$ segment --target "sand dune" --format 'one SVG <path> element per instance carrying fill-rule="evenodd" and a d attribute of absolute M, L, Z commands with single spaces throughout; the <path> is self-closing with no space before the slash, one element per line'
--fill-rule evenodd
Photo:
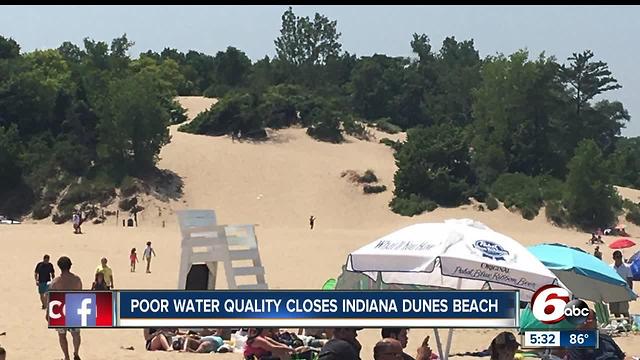
<path fill-rule="evenodd" d="M 86 287 L 90 286 L 93 272 L 102 255 L 110 259 L 117 287 L 129 289 L 176 288 L 179 256 L 179 232 L 173 210 L 184 208 L 216 209 L 220 223 L 258 223 L 257 232 L 268 284 L 273 289 L 297 288 L 316 289 L 328 278 L 337 276 L 349 252 L 391 231 L 412 223 L 438 221 L 450 218 L 473 218 L 528 245 L 546 242 L 561 242 L 593 251 L 586 243 L 589 234 L 551 226 L 542 215 L 530 222 L 502 207 L 492 212 L 478 212 L 471 205 L 453 209 L 442 209 L 412 218 L 395 215 L 387 207 L 392 195 L 395 166 L 391 149 L 375 141 L 367 142 L 349 138 L 347 143 L 338 145 L 317 142 L 306 135 L 303 129 L 287 129 L 275 133 L 273 139 L 264 143 L 234 142 L 228 137 L 211 137 L 179 133 L 175 125 L 171 130 L 173 141 L 162 150 L 159 167 L 172 170 L 184 180 L 184 195 L 182 199 L 161 204 L 147 198 L 148 204 L 164 207 L 161 215 L 150 205 L 140 216 L 140 227 L 127 229 L 118 226 L 113 218 L 101 225 L 86 225 L 84 235 L 73 235 L 70 225 L 55 226 L 48 222 L 0 227 L 0 238 L 4 245 L 0 260 L 5 269 L 0 275 L 0 332 L 7 331 L 7 335 L 0 338 L 0 343 L 9 350 L 9 359 L 61 358 L 56 333 L 46 327 L 33 279 L 33 268 L 45 252 L 55 259 L 62 255 L 69 255 L 74 263 L 72 270 L 81 276 Z M 83 359 L 170 359 L 204 357 L 187 354 L 151 353 L 143 350 L 142 330 L 83 331 Z M 359 171 L 372 169 L 389 190 L 381 194 L 365 195 L 362 190 L 339 176 L 348 169 Z M 454 338 L 453 353 L 485 349 L 497 330 L 460 330 Z M 142 250 L 148 240 L 153 241 L 158 255 L 152 266 L 153 274 L 129 273 L 128 253 L 132 246 Z M 215 100 L 196 97 L 183 97 L 179 99 L 188 110 L 190 118 L 211 106 Z M 360 335 L 363 359 L 372 359 L 372 348 L 379 335 L 376 330 L 365 330 Z M 620 339 L 619 344 L 631 354 L 640 354 L 640 346 L 631 335 Z M 428 331 L 415 329 L 410 334 L 409 352 L 413 352 Z M 308 217 L 313 214 L 318 219 L 314 231 L 308 230 Z M 638 198 L 639 192 L 620 188 L 624 196 Z M 630 234 L 640 235 L 640 227 L 628 226 Z M 219 355 L 215 358 L 239 358 L 237 354 Z M 635 301 L 631 312 L 640 313 L 640 306 Z M 121 346 L 134 346 L 136 351 L 120 350 Z M 611 258 L 611 250 L 604 248 L 606 261 Z M 377 138 L 394 137 L 376 133 Z M 167 227 L 160 227 L 163 219 Z"/>

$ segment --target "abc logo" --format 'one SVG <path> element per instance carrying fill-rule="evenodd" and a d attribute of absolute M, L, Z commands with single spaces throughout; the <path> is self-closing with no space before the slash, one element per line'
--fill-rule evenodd
<path fill-rule="evenodd" d="M 561 321 L 566 320 L 575 325 L 585 323 L 590 312 L 588 305 L 583 300 L 570 300 L 570 293 L 565 289 L 555 285 L 547 285 L 537 290 L 532 299 L 532 313 L 536 319 L 545 324 L 553 324 Z"/>

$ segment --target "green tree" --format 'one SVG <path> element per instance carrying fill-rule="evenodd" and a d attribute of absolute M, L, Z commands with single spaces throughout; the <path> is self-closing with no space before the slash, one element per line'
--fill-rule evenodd
<path fill-rule="evenodd" d="M 501 56 L 489 57 L 481 67 L 482 83 L 474 92 L 473 117 L 474 115 L 473 130 L 474 166 L 484 184 L 491 184 L 501 172 L 521 173 L 532 176 L 551 172 L 555 174 L 563 173 L 564 162 L 555 154 L 554 143 L 550 139 L 554 122 L 563 109 L 558 106 L 557 91 L 563 89 L 556 76 L 557 66 L 553 58 L 547 58 L 542 55 L 535 61 L 529 61 L 527 51 L 519 51 L 508 57 Z"/>
<path fill-rule="evenodd" d="M 615 140 L 620 137 L 621 131 L 625 126 L 626 122 L 630 121 L 631 117 L 621 102 L 617 101 L 601 100 L 591 107 L 585 108 L 582 115 L 583 121 L 582 133 L 584 138 L 595 140 L 606 155 L 610 153 L 614 150 Z"/>
<path fill-rule="evenodd" d="M 143 57 L 132 62 L 130 68 L 134 72 L 147 76 L 154 81 L 156 87 L 160 92 L 161 96 L 166 99 L 170 99 L 177 95 L 177 89 L 185 80 L 183 75 L 180 71 L 179 65 L 174 60 L 170 59 L 158 63 L 147 57 Z"/>
<path fill-rule="evenodd" d="M 296 16 L 291 7 L 282 15 L 282 20 L 281 35 L 274 41 L 276 48 L 276 53 L 278 58 L 286 62 L 297 66 L 305 64 L 309 65 L 324 64 L 329 56 L 338 56 L 341 49 L 341 45 L 339 39 L 341 35 L 337 30 L 337 21 L 330 21 L 326 16 L 316 13 L 313 20 L 308 17 L 302 17 Z"/>
<path fill-rule="evenodd" d="M 270 86 L 274 85 L 275 81 L 274 65 L 269 57 L 265 56 L 264 58 L 254 63 L 250 70 L 250 74 L 248 76 L 248 81 L 250 85 L 250 88 L 258 93 L 262 93 Z"/>
<path fill-rule="evenodd" d="M 164 106 L 161 92 L 154 77 L 148 74 L 142 73 L 133 76 L 112 82 L 108 88 L 103 100 L 98 108 L 98 155 L 116 176 L 122 176 L 128 173 L 139 175 L 153 168 L 157 160 L 161 147 L 169 142 L 170 138 L 168 129 L 169 119 L 168 109 Z"/>
<path fill-rule="evenodd" d="M 394 196 L 407 199 L 414 195 L 424 199 L 430 199 L 441 205 L 454 206 L 466 202 L 470 188 L 470 184 L 474 182 L 473 175 L 470 165 L 469 146 L 465 139 L 463 130 L 450 124 L 433 125 L 428 128 L 415 128 L 408 131 L 407 139 L 394 155 L 398 169 L 394 177 L 395 190 Z"/>
<path fill-rule="evenodd" d="M 343 86 L 347 84 L 351 78 L 351 74 L 357 62 L 356 56 L 345 51 L 342 55 L 336 56 L 332 55 L 327 57 L 325 66 L 323 67 L 324 71 L 324 75 L 322 77 L 323 83 L 333 85 L 337 91 L 341 91 Z"/>
<path fill-rule="evenodd" d="M 92 68 L 99 70 L 108 70 L 109 66 L 109 46 L 106 42 L 100 41 L 96 42 L 96 41 L 85 37 L 84 42 L 84 46 L 86 54 L 85 60 L 87 65 Z"/>
<path fill-rule="evenodd" d="M 263 95 L 257 109 L 258 116 L 264 120 L 266 126 L 272 128 L 281 128 L 290 126 L 299 121 L 298 116 L 298 112 L 304 100 L 303 90 L 299 86 L 293 85 L 283 84 L 268 88 Z"/>
<path fill-rule="evenodd" d="M 10 38 L 6 38 L 0 35 L 0 59 L 13 59 L 18 57 L 20 52 L 20 47 L 14 39 Z"/>
<path fill-rule="evenodd" d="M 385 117 L 391 117 L 394 121 L 397 116 L 395 111 L 397 102 L 395 102 L 397 94 L 402 93 L 403 81 L 402 70 L 407 63 L 406 59 L 400 58 L 392 58 L 385 55 L 379 55 L 377 54 L 371 57 L 364 57 L 357 63 L 351 75 L 351 81 L 349 85 L 352 103 L 355 111 L 362 117 L 369 120 Z"/>
<path fill-rule="evenodd" d="M 344 140 L 340 126 L 340 119 L 342 115 L 339 111 L 334 110 L 329 106 L 324 106 L 322 107 L 316 107 L 309 113 L 308 117 L 311 123 L 307 130 L 308 135 L 318 140 L 327 142 L 340 143 Z"/>
<path fill-rule="evenodd" d="M 185 82 L 183 86 L 178 88 L 178 93 L 181 95 L 202 95 L 205 90 L 210 87 L 214 80 L 215 62 L 214 57 L 200 52 L 193 51 L 189 51 L 185 56 L 184 66 L 177 62 L 181 69 L 185 78 Z"/>
<path fill-rule="evenodd" d="M 567 59 L 571 62 L 560 67 L 559 77 L 566 86 L 568 101 L 574 109 L 568 111 L 560 134 L 569 151 L 573 150 L 581 139 L 594 139 L 602 146 L 604 151 L 609 152 L 612 138 L 605 135 L 619 132 L 624 117 L 616 119 L 611 118 L 612 104 L 604 104 L 602 115 L 591 103 L 595 97 L 608 91 L 621 88 L 604 61 L 593 61 L 594 54 L 590 50 L 586 50 L 581 53 L 575 53 Z"/>
<path fill-rule="evenodd" d="M 58 51 L 68 63 L 72 63 L 79 64 L 86 55 L 84 51 L 83 51 L 76 45 L 70 42 L 66 41 L 59 47 L 58 46 Z"/>
<path fill-rule="evenodd" d="M 249 74 L 251 66 L 251 60 L 247 57 L 245 53 L 233 47 L 228 47 L 225 52 L 218 52 L 214 59 L 215 73 L 215 80 L 227 86 L 232 88 L 244 85 Z"/>
<path fill-rule="evenodd" d="M 563 202 L 572 223 L 584 229 L 594 229 L 598 227 L 604 227 L 615 224 L 617 212 L 621 209 L 621 200 L 611 184 L 611 179 L 603 157 L 601 151 L 593 140 L 584 140 L 579 143 L 574 156 L 567 165 L 569 170 L 566 182 L 566 193 Z"/>
<path fill-rule="evenodd" d="M 437 122 L 450 122 L 459 126 L 465 126 L 471 124 L 473 120 L 472 115 L 473 95 L 472 91 L 480 85 L 482 80 L 480 72 L 482 62 L 472 40 L 468 40 L 460 42 L 453 37 L 447 37 L 443 42 L 442 46 L 433 63 L 433 72 L 435 76 L 435 84 L 431 88 L 427 96 L 429 100 L 427 103 L 430 116 Z"/>
<path fill-rule="evenodd" d="M 180 131 L 217 136 L 236 133 L 240 131 L 243 137 L 253 137 L 262 134 L 263 128 L 263 119 L 258 116 L 256 110 L 257 99 L 253 94 L 238 92 L 231 92 L 226 95 L 214 106 L 208 110 L 198 115 L 194 120 L 187 124 L 180 127 Z"/>
<path fill-rule="evenodd" d="M 0 167 L 2 170 L 0 173 L 0 189 L 10 189 L 17 185 L 21 180 L 21 168 L 19 164 L 20 145 L 17 127 L 15 124 L 10 127 L 6 128 L 0 126 Z M 1 194 L 5 191 L 0 191 Z"/>
<path fill-rule="evenodd" d="M 426 34 L 420 34 L 414 33 L 412 36 L 412 40 L 410 43 L 412 50 L 418 57 L 420 64 L 424 65 L 430 61 L 434 60 L 434 56 L 432 52 L 432 48 L 430 44 L 430 40 Z"/>
<path fill-rule="evenodd" d="M 164 48 L 162 52 L 160 54 L 161 60 L 163 61 L 167 59 L 171 59 L 178 63 L 178 64 L 182 65 L 185 63 L 186 59 L 186 55 L 176 49 L 170 48 Z"/>
<path fill-rule="evenodd" d="M 574 53 L 567 59 L 571 62 L 568 66 L 562 65 L 560 73 L 562 78 L 570 88 L 576 111 L 577 117 L 580 117 L 582 109 L 596 96 L 607 91 L 621 88 L 616 79 L 612 75 L 606 63 L 601 61 L 591 61 L 595 54 L 590 50 L 586 50 L 581 53 Z"/>
<path fill-rule="evenodd" d="M 615 145 L 615 149 L 612 154 L 610 154 L 607 160 L 608 164 L 608 168 L 612 174 L 612 182 L 617 185 L 622 186 L 626 186 L 640 189 L 640 137 L 634 137 L 632 138 L 622 138 L 618 140 Z"/>
<path fill-rule="evenodd" d="M 10 75 L 10 78 L 4 84 L 0 84 L 0 126 L 12 124 L 17 124 L 19 132 L 21 136 L 31 136 L 49 130 L 54 124 L 53 114 L 56 103 L 58 92 L 53 82 L 41 77 L 38 71 L 30 71 L 23 68 Z M 28 67 L 28 62 L 23 64 Z"/>
<path fill-rule="evenodd" d="M 128 67 L 131 60 L 128 54 L 129 49 L 136 43 L 128 40 L 128 39 L 125 33 L 121 37 L 113 39 L 111 43 L 109 55 L 110 65 L 110 69 L 117 71 L 123 71 Z"/>

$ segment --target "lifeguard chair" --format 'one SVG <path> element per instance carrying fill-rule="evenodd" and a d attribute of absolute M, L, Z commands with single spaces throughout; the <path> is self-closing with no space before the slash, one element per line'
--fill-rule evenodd
<path fill-rule="evenodd" d="M 255 230 L 255 225 L 246 224 L 238 225 L 218 225 L 215 210 L 183 210 L 177 212 L 182 237 L 181 246 L 181 254 L 178 285 L 178 289 L 201 290 L 211 290 L 216 289 L 216 280 L 218 263 L 222 262 L 227 282 L 228 289 L 268 289 L 265 279 L 265 272 L 260 258 Z M 237 278 L 243 276 L 255 276 L 255 283 L 238 285 Z M 234 266 L 233 261 L 251 262 L 251 266 Z"/>

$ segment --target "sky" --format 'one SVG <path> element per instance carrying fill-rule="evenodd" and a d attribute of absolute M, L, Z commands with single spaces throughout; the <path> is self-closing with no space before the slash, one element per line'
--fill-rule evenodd
<path fill-rule="evenodd" d="M 640 73 L 635 63 L 640 57 L 637 37 L 640 33 L 640 6 L 334 6 L 296 6 L 292 7 L 297 15 L 310 16 L 317 12 L 337 21 L 343 49 L 360 56 L 382 53 L 392 56 L 411 56 L 410 40 L 413 33 L 423 33 L 428 35 L 435 50 L 439 49 L 444 37 L 453 36 L 459 40 L 473 39 L 481 57 L 498 53 L 510 54 L 520 49 L 528 49 L 533 58 L 544 51 L 562 62 L 573 53 L 589 49 L 593 51 L 597 60 L 606 61 L 622 88 L 605 94 L 605 98 L 621 101 L 629 111 L 632 119 L 622 133 L 627 136 L 640 136 Z M 85 37 L 103 41 L 108 41 L 125 33 L 135 44 L 130 54 L 134 57 L 149 49 L 159 52 L 167 46 L 182 51 L 195 50 L 213 55 L 231 45 L 241 49 L 253 60 L 276 54 L 273 41 L 279 34 L 282 14 L 288 6 L 276 5 L 250 6 L 115 6 L 2 6 L 0 8 L 0 35 L 16 39 L 24 52 L 57 47 L 66 40 L 80 45 Z"/>

